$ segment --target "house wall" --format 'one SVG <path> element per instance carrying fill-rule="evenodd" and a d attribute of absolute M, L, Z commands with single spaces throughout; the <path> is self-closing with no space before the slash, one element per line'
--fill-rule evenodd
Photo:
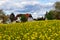
<path fill-rule="evenodd" d="M 34 20 L 30 17 L 28 17 L 28 21 L 32 21 Z"/>
<path fill-rule="evenodd" d="M 21 17 L 17 17 L 17 20 L 15 21 L 21 22 Z"/>
<path fill-rule="evenodd" d="M 2 21 L 4 20 L 0 19 L 0 23 L 2 23 Z"/>

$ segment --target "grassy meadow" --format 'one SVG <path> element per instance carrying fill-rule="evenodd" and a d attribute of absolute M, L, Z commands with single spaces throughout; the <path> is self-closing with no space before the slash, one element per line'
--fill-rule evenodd
<path fill-rule="evenodd" d="M 0 40 L 60 40 L 60 20 L 48 20 L 44 21 L 38 21 L 28 22 L 22 23 L 18 23 L 12 24 L 14 23 L 10 24 L 0 24 Z"/>

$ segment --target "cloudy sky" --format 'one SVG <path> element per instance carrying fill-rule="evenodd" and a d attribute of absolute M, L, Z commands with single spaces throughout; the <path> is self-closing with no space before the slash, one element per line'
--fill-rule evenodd
<path fill-rule="evenodd" d="M 46 12 L 47 11 L 48 11 L 54 8 L 54 6 L 53 6 L 56 1 L 60 1 L 58 0 L 0 0 L 0 9 L 5 10 L 3 11 L 7 14 L 11 14 L 13 12 L 16 14 L 23 13 L 21 14 L 28 13 L 33 14 L 31 15 L 35 18 L 43 16 Z"/>

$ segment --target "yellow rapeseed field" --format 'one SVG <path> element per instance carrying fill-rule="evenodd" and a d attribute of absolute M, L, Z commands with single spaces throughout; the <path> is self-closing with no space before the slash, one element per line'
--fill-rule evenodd
<path fill-rule="evenodd" d="M 60 20 L 48 20 L 44 21 L 38 21 L 28 22 L 22 23 L 18 23 L 12 24 L 14 23 L 10 24 L 0 24 L 0 40 L 60 40 Z"/>

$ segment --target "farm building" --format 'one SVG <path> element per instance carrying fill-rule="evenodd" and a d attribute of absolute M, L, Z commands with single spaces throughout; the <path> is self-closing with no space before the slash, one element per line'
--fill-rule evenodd
<path fill-rule="evenodd" d="M 33 21 L 32 15 L 30 14 L 18 14 L 16 17 L 17 20 L 21 22 L 20 18 L 21 20 L 21 16 L 25 15 L 25 16 L 27 19 L 27 21 Z"/>

